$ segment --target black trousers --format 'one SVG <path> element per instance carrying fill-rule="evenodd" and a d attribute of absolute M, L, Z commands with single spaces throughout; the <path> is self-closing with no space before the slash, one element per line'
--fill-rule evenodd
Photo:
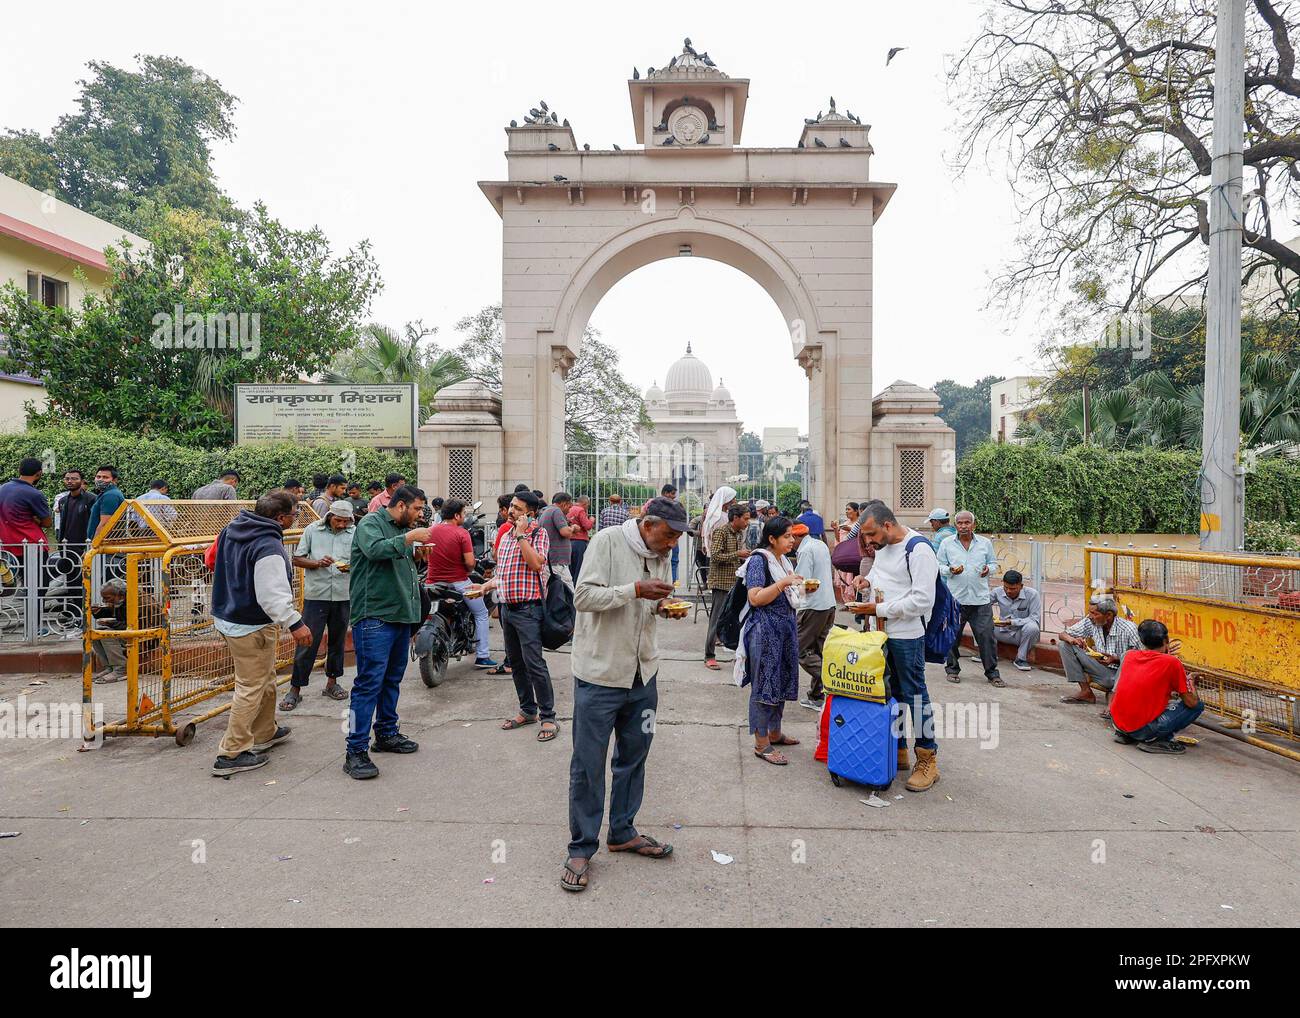
<path fill-rule="evenodd" d="M 292 686 L 300 688 L 308 685 L 310 674 L 317 656 L 322 636 L 328 632 L 327 654 L 325 668 L 327 678 L 337 678 L 342 676 L 344 669 L 344 645 L 349 623 L 350 603 L 345 601 L 305 600 L 303 611 L 303 621 L 311 631 L 312 639 L 310 645 L 298 647 L 295 652 L 291 682 Z"/>
<path fill-rule="evenodd" d="M 957 636 L 957 641 L 949 652 L 945 666 L 945 670 L 948 675 L 958 675 L 960 671 L 958 652 L 961 636 L 969 622 L 980 656 L 982 665 L 987 678 L 999 677 L 997 647 L 993 625 L 993 610 L 991 604 L 977 605 L 963 605 L 959 606 L 961 620 Z"/>
<path fill-rule="evenodd" d="M 552 682 L 540 639 L 542 608 L 541 600 L 501 605 L 500 614 L 506 651 L 513 670 L 512 675 L 518 698 L 520 713 L 526 717 L 540 717 L 541 721 L 555 720 L 555 700 Z"/>

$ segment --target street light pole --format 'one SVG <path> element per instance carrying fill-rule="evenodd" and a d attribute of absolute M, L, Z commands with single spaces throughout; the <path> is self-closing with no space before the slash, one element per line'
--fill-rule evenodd
<path fill-rule="evenodd" d="M 1241 371 L 1242 159 L 1244 110 L 1244 0 L 1220 0 L 1216 28 L 1211 190 L 1209 200 L 1209 256 L 1202 447 L 1200 544 L 1203 551 L 1233 552 L 1244 547 L 1244 485 L 1239 460 Z"/>

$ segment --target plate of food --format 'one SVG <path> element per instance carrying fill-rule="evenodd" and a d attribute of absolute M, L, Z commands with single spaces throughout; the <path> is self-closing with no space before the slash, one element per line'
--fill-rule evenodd
<path fill-rule="evenodd" d="M 1102 653 L 1094 648 L 1089 647 L 1085 648 L 1087 655 L 1093 658 L 1099 660 L 1107 656 Z"/>
<path fill-rule="evenodd" d="M 339 562 L 337 560 L 334 564 L 339 571 L 345 573 L 349 571 L 350 565 L 349 561 L 343 561 Z"/>
<path fill-rule="evenodd" d="M 804 580 L 804 590 L 808 593 L 812 593 L 819 589 L 820 581 L 814 578 L 809 578 Z"/>
<path fill-rule="evenodd" d="M 691 606 L 689 602 L 678 600 L 670 600 L 663 603 L 661 607 L 662 613 L 669 618 L 678 619 L 684 619 L 690 611 Z"/>

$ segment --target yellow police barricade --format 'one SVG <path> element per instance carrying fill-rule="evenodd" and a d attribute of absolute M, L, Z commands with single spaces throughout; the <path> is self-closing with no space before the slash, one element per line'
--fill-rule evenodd
<path fill-rule="evenodd" d="M 221 530 L 243 509 L 252 509 L 255 502 L 234 500 L 128 500 L 111 516 L 106 532 L 93 541 L 84 558 L 85 617 L 83 652 L 83 735 L 88 744 L 105 735 L 173 735 L 178 745 L 189 745 L 198 724 L 230 709 L 231 700 L 192 716 L 184 712 L 234 689 L 233 663 L 222 636 L 214 629 L 212 612 L 212 575 L 203 558 Z M 125 718 L 117 722 L 95 725 L 93 674 L 97 658 L 104 664 L 120 661 L 126 676 Z M 295 547 L 304 527 L 319 518 L 308 502 L 299 502 L 294 524 L 283 533 L 287 549 Z M 125 598 L 125 628 L 109 628 L 94 612 Z M 277 670 L 291 665 L 295 646 L 291 635 L 281 633 L 276 662 Z M 292 569 L 293 595 L 302 607 L 302 569 Z M 99 686 L 104 691 L 122 689 L 118 683 Z"/>
<path fill-rule="evenodd" d="M 1133 549 L 1088 549 L 1085 558 L 1085 593 L 1113 592 L 1121 612 L 1136 623 L 1151 618 L 1166 624 L 1171 641 L 1181 641 L 1180 658 L 1193 675 L 1198 694 L 1209 710 L 1223 717 L 1226 734 L 1300 761 L 1300 754 L 1257 736 L 1300 742 L 1300 558 Z"/>

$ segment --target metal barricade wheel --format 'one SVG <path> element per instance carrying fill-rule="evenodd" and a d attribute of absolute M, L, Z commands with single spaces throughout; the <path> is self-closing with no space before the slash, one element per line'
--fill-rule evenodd
<path fill-rule="evenodd" d="M 175 740 L 178 746 L 184 747 L 189 745 L 195 738 L 197 727 L 195 723 L 191 722 L 184 725 L 178 729 L 175 735 Z"/>

